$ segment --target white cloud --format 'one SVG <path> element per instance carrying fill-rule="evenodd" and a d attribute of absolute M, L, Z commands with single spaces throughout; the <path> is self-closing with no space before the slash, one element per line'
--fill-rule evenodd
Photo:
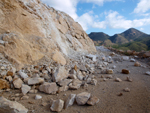
<path fill-rule="evenodd" d="M 142 27 L 148 25 L 150 25 L 150 18 L 146 18 L 140 19 L 129 20 L 119 14 L 118 12 L 114 11 L 108 11 L 110 12 L 105 12 L 105 20 L 101 21 L 96 21 L 97 18 L 95 17 L 94 13 L 86 13 L 82 15 L 82 16 L 77 19 L 77 20 L 82 26 L 84 30 L 88 30 L 86 29 L 93 27 L 91 28 L 95 28 L 104 29 L 110 27 L 108 28 L 119 29 L 127 29 L 133 27 Z"/>
<path fill-rule="evenodd" d="M 144 13 L 150 9 L 150 0 L 140 0 L 140 1 L 137 6 L 134 10 L 134 13 Z"/>
<path fill-rule="evenodd" d="M 76 6 L 78 2 L 78 0 L 40 0 L 44 3 L 45 3 L 51 7 L 53 7 L 58 10 L 62 11 L 68 14 L 74 19 L 75 19 L 79 16 L 76 14 Z"/>

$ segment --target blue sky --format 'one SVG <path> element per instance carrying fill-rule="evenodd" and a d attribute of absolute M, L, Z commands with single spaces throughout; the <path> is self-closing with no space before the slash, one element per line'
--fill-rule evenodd
<path fill-rule="evenodd" d="M 150 34 L 150 0 L 40 0 L 42 1 L 46 4 L 56 9 L 64 12 L 70 15 L 73 19 L 81 24 L 83 28 L 88 34 L 91 32 L 103 32 L 111 36 L 117 33 L 120 33 L 130 28 L 135 28 L 144 32 L 148 34 Z"/>

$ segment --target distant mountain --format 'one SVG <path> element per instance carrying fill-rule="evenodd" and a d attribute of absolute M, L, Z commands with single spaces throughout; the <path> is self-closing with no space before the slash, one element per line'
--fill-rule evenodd
<path fill-rule="evenodd" d="M 93 32 L 89 34 L 89 37 L 94 41 L 100 41 L 104 42 L 100 44 L 104 44 L 107 39 L 108 42 L 108 38 L 112 43 L 117 44 L 123 44 L 134 41 L 135 40 L 139 38 L 145 37 L 149 37 L 150 36 L 134 28 L 131 28 L 127 30 L 122 33 L 113 35 L 114 36 L 110 36 L 102 32 Z"/>
<path fill-rule="evenodd" d="M 110 36 L 102 32 L 91 32 L 89 35 L 90 38 L 94 41 L 103 41 L 107 40 Z"/>

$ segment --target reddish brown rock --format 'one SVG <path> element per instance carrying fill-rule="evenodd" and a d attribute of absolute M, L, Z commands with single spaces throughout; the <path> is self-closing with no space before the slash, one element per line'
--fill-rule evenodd
<path fill-rule="evenodd" d="M 7 74 L 7 76 L 13 76 L 13 72 L 12 71 L 8 71 Z"/>
<path fill-rule="evenodd" d="M 130 72 L 130 71 L 126 69 L 122 69 L 122 73 L 125 74 L 129 74 Z"/>
<path fill-rule="evenodd" d="M 7 81 L 2 79 L 0 79 L 0 89 L 8 89 L 9 87 L 9 85 Z"/>

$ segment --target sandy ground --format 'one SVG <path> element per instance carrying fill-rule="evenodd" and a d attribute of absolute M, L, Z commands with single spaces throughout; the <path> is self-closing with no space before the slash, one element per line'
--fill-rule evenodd
<path fill-rule="evenodd" d="M 18 102 L 22 104 L 27 108 L 29 109 L 29 113 L 51 113 L 49 104 L 45 107 L 41 105 L 42 102 L 46 102 L 48 103 L 51 98 L 55 99 L 59 99 L 66 100 L 68 95 L 71 94 L 77 94 L 85 91 L 90 93 L 93 95 L 97 96 L 100 100 L 100 101 L 97 105 L 93 106 L 79 106 L 75 104 L 67 109 L 63 109 L 60 113 L 150 113 L 150 76 L 148 76 L 144 74 L 145 72 L 150 70 L 149 66 L 145 68 L 141 67 L 136 67 L 134 66 L 134 62 L 126 61 L 122 61 L 124 62 L 115 63 L 115 62 L 110 65 L 111 66 L 116 65 L 117 68 L 115 69 L 114 74 L 112 74 L 113 78 L 105 81 L 100 77 L 103 75 L 104 77 L 108 75 L 109 74 L 100 74 L 95 75 L 98 81 L 98 83 L 96 86 L 90 85 L 89 84 L 88 89 L 84 89 L 83 87 L 77 90 L 69 90 L 65 92 L 61 92 L 60 94 L 56 95 L 49 95 L 42 93 L 37 93 L 42 96 L 42 100 L 35 100 L 34 98 L 36 94 L 29 94 L 27 95 L 31 98 L 27 100 L 18 100 Z M 11 96 L 15 94 L 21 92 L 18 90 L 12 90 L 9 92 L 4 92 L 3 96 L 9 99 L 10 97 Z M 126 74 L 122 74 L 121 71 L 124 68 L 129 69 L 131 73 L 127 75 Z M 130 76 L 133 80 L 133 82 L 129 82 L 125 80 L 127 76 Z M 122 82 L 115 82 L 115 77 L 117 77 L 123 80 Z M 127 87 L 132 91 L 128 92 L 124 92 L 123 89 L 125 88 Z M 124 94 L 122 96 L 118 96 L 119 92 L 120 93 Z M 139 62 L 143 65 L 147 65 L 145 63 Z M 33 104 L 29 104 L 28 101 L 33 102 Z"/>

